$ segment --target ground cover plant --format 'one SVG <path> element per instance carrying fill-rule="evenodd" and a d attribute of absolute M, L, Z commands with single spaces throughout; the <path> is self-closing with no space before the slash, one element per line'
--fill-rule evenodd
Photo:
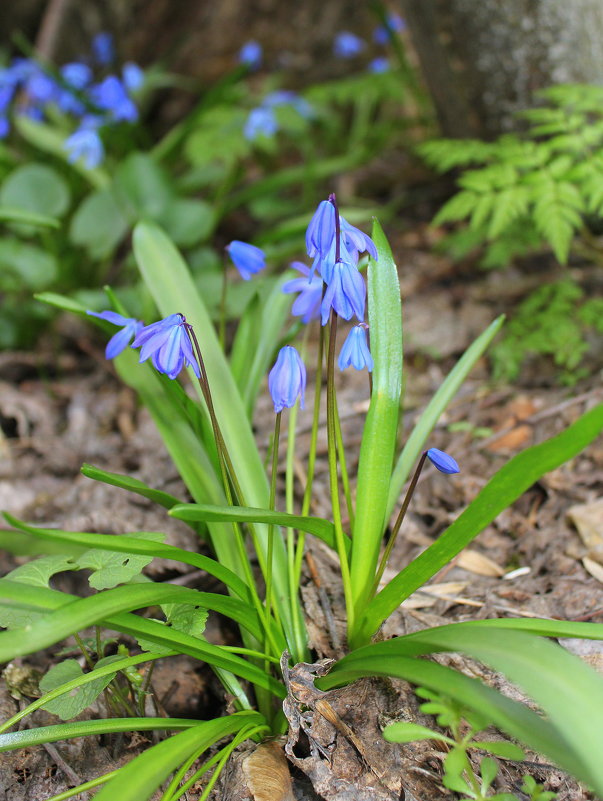
<path fill-rule="evenodd" d="M 600 87 L 580 84 L 555 86 L 540 92 L 539 104 L 519 115 L 528 127 L 523 132 L 503 134 L 495 141 L 436 139 L 422 143 L 417 150 L 427 163 L 441 173 L 458 169 L 458 190 L 435 215 L 434 224 L 466 223 L 440 244 L 460 258 L 478 250 L 483 269 L 507 268 L 514 258 L 537 253 L 548 247 L 560 265 L 566 266 L 570 256 L 600 265 L 601 257 L 598 235 L 603 208 L 601 185 L 603 130 Z M 583 359 L 592 349 L 593 334 L 601 333 L 602 298 L 583 289 L 570 270 L 563 270 L 558 279 L 539 287 L 521 303 L 503 338 L 493 350 L 495 375 L 514 380 L 527 354 L 544 354 L 553 358 L 561 379 L 571 384 L 588 372 Z"/>
<path fill-rule="evenodd" d="M 514 743 L 474 736 L 492 724 L 518 742 L 544 754 L 601 795 L 600 734 L 592 711 L 603 708 L 603 682 L 592 669 L 546 637 L 603 638 L 601 625 L 542 619 L 492 619 L 441 626 L 379 642 L 378 629 L 401 602 L 428 581 L 540 477 L 576 455 L 602 432 L 603 406 L 594 407 L 562 433 L 517 455 L 490 479 L 467 509 L 416 559 L 383 582 L 387 563 L 426 459 L 447 476 L 460 470 L 452 456 L 429 446 L 429 434 L 465 378 L 503 323 L 499 318 L 473 343 L 441 386 L 398 453 L 397 442 L 403 369 L 401 304 L 396 266 L 380 224 L 375 221 L 371 238 L 347 221 L 333 194 L 319 203 L 306 231 L 306 248 L 312 264 L 282 277 L 267 305 L 256 304 L 243 315 L 228 358 L 184 260 L 166 233 L 153 222 L 139 222 L 134 231 L 134 255 L 144 283 L 163 318 L 145 326 L 107 289 L 111 309 L 92 313 L 72 299 L 46 293 L 40 299 L 95 321 L 112 335 L 106 349 L 123 381 L 134 388 L 147 406 L 194 501 L 190 504 L 132 478 L 84 466 L 85 475 L 149 498 L 192 527 L 210 545 L 214 558 L 164 545 L 161 532 L 130 532 L 115 536 L 38 527 L 6 515 L 15 532 L 58 544 L 63 551 L 30 562 L 0 580 L 1 623 L 0 660 L 7 661 L 76 636 L 90 670 L 84 674 L 72 659 L 59 663 L 43 680 L 47 694 L 1 725 L 0 747 L 4 750 L 90 734 L 158 730 L 177 731 L 117 771 L 88 783 L 86 789 L 106 784 L 97 797 L 150 798 L 160 786 L 163 799 L 176 798 L 215 765 L 202 796 L 206 798 L 233 748 L 245 738 L 257 741 L 290 731 L 286 750 L 293 759 L 300 729 L 318 751 L 307 716 L 316 708 L 329 715 L 328 690 L 363 676 L 396 676 L 420 686 L 426 709 L 450 734 L 397 721 L 383 733 L 395 743 L 435 737 L 451 748 L 445 764 L 445 786 L 470 798 L 513 796 L 489 793 L 498 768 L 490 757 L 483 758 L 477 774 L 466 754 L 473 747 L 507 759 L 522 759 L 522 750 Z M 211 664 L 237 711 L 211 721 L 150 716 L 144 711 L 146 681 L 132 667 L 182 652 Z M 347 655 L 332 664 L 313 663 L 298 593 L 306 538 L 317 537 L 337 555 L 346 610 Z M 305 322 L 300 351 L 314 318 L 320 322 L 311 448 L 300 507 L 295 507 L 293 492 L 296 402 L 305 398 L 307 368 L 290 335 L 278 344 L 292 293 L 298 293 L 292 311 Z M 337 369 L 365 369 L 370 376 L 368 412 L 364 424 L 355 493 L 347 471 L 335 387 Z M 442 652 L 463 652 L 505 674 L 535 701 L 543 714 L 425 656 Z M 168 557 L 203 570 L 220 581 L 228 593 L 206 592 L 148 581 L 140 571 L 154 557 Z M 309 515 L 319 413 L 326 404 L 332 517 Z M 249 421 L 265 374 L 269 372 L 268 387 L 276 411 L 271 464 L 266 475 Z M 113 716 L 18 731 L 9 731 L 35 708 L 46 706 L 68 721 L 104 691 Z M 239 626 L 241 639 L 237 645 L 212 645 L 203 634 L 208 610 L 218 611 Z M 232 242 L 228 253 L 239 271 L 252 282 L 265 265 L 262 251 L 246 242 Z M 55 573 L 88 569 L 94 594 L 81 598 L 49 587 Z M 276 509 L 277 456 L 283 412 L 289 421 L 285 509 Z M 103 629 L 120 632 L 138 641 L 107 657 Z M 230 734 L 235 736 L 185 779 L 188 770 L 208 748 Z M 337 343 L 338 327 L 355 318 L 342 346 Z M 185 367 L 197 398 L 192 397 L 178 379 Z M 537 799 L 540 789 L 527 778 L 524 790 Z M 150 618 L 131 614 L 146 607 L 154 609 Z M 83 633 L 95 626 L 91 640 Z"/>

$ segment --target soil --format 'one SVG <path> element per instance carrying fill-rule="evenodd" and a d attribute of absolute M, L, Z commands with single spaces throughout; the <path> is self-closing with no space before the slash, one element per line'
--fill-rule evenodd
<path fill-rule="evenodd" d="M 164 531 L 169 543 L 193 550 L 204 550 L 191 529 L 148 501 L 81 476 L 79 469 L 83 462 L 137 477 L 186 501 L 187 494 L 147 414 L 129 390 L 120 385 L 90 329 L 65 317 L 35 353 L 0 354 L 0 507 L 25 520 L 48 527 L 116 534 L 135 531 Z M 383 630 L 386 637 L 446 622 L 502 616 L 530 616 L 599 621 L 603 614 L 603 444 L 597 442 L 573 460 L 540 479 L 513 507 L 505 511 L 466 550 L 392 616 Z M 311 723 L 312 736 L 334 755 L 329 760 L 302 737 L 289 771 L 279 744 L 268 745 L 255 758 L 249 746 L 237 750 L 213 797 L 228 799 L 258 798 L 447 800 L 454 796 L 441 785 L 443 752 L 430 742 L 401 747 L 385 743 L 379 733 L 386 722 L 403 719 L 433 725 L 433 719 L 423 717 L 412 689 L 404 683 L 366 680 L 328 694 L 329 703 L 363 745 L 364 753 L 315 711 Z M 546 362 L 529 364 L 516 386 L 492 385 L 485 359 L 475 369 L 435 429 L 429 444 L 452 453 L 462 467 L 458 477 L 443 476 L 431 468 L 424 471 L 391 561 L 399 569 L 425 548 L 458 514 L 503 463 L 519 450 L 556 434 L 603 398 L 599 374 L 570 389 L 557 385 L 554 368 Z M 459 355 L 498 313 L 510 310 L 523 286 L 521 276 L 467 272 L 432 254 L 426 232 L 415 229 L 395 242 L 404 302 L 406 362 L 404 432 L 408 431 Z M 0 795 L 7 800 L 42 799 L 119 767 L 152 741 L 152 735 L 83 739 L 3 754 Z M 343 640 L 343 609 L 335 562 L 326 549 L 312 542 L 313 572 L 306 571 L 302 593 L 315 659 L 339 657 Z M 169 715 L 211 719 L 228 705 L 206 665 L 182 657 L 158 662 L 152 681 L 162 710 Z M 362 419 L 367 407 L 367 375 L 348 370 L 339 377 L 339 406 L 350 474 L 355 474 Z M 503 762 L 496 789 L 519 794 L 522 774 L 528 771 L 564 801 L 593 798 L 563 773 L 530 753 L 528 766 Z M 175 562 L 156 560 L 144 570 L 151 578 L 216 591 L 206 575 Z M 313 513 L 329 515 L 325 427 L 320 438 Z M 439 658 L 520 698 L 500 676 L 456 655 Z M 270 400 L 263 393 L 254 420 L 260 444 L 266 450 L 274 423 Z M 14 662 L 31 678 L 57 660 L 59 646 Z M 23 690 L 23 698 L 0 682 L 0 718 L 5 719 L 28 701 L 35 689 Z M 601 670 L 603 658 L 599 644 L 568 640 L 562 644 Z M 90 591 L 81 573 L 56 577 L 54 587 L 84 594 Z M 232 642 L 233 633 L 219 617 L 211 616 L 206 635 L 214 642 Z M 6 573 L 31 557 L 0 551 L 0 573 Z M 301 461 L 307 448 L 310 411 L 299 414 Z M 258 772 L 260 765 L 272 765 L 271 774 L 280 776 L 278 788 L 266 789 Z M 41 710 L 30 718 L 33 726 L 57 720 Z M 81 718 L 103 715 L 102 708 L 92 707 Z M 201 793 L 201 784 L 186 796 L 192 801 Z"/>

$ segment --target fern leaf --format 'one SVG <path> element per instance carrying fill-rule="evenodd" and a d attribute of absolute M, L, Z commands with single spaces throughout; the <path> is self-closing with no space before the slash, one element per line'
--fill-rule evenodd
<path fill-rule="evenodd" d="M 488 239 L 493 239 L 497 237 L 507 228 L 520 217 L 526 214 L 529 206 L 530 194 L 527 188 L 523 186 L 514 186 L 503 190 L 498 194 L 493 209 L 487 233 Z"/>
<path fill-rule="evenodd" d="M 432 225 L 438 225 L 449 222 L 455 222 L 465 219 L 470 216 L 475 206 L 479 196 L 474 192 L 466 190 L 458 193 L 445 203 L 433 220 Z"/>

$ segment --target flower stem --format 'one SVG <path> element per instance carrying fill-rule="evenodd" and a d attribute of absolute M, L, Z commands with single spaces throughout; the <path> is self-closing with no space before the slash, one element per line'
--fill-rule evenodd
<path fill-rule="evenodd" d="M 276 485 L 278 465 L 278 458 L 282 410 L 276 414 L 273 444 L 271 476 L 269 506 L 270 511 L 275 511 Z M 266 591 L 265 596 L 265 606 L 268 617 L 271 613 L 272 601 L 272 577 L 274 541 L 274 524 L 270 523 L 268 529 L 267 552 Z"/>
<path fill-rule="evenodd" d="M 332 309 L 331 316 L 328 348 L 327 367 L 327 423 L 328 457 L 331 498 L 336 545 L 339 558 L 348 622 L 348 630 L 352 630 L 354 623 L 354 601 L 352 591 L 348 558 L 346 554 L 340 507 L 337 465 L 335 390 L 334 379 L 335 350 L 337 326 L 337 313 Z"/>
<path fill-rule="evenodd" d="M 427 456 L 427 452 L 425 450 L 422 454 L 414 474 L 408 488 L 403 502 L 395 522 L 392 528 L 391 534 L 380 562 L 370 596 L 372 598 L 378 590 L 378 586 L 390 556 L 402 523 L 406 514 L 410 501 L 413 495 Z"/>

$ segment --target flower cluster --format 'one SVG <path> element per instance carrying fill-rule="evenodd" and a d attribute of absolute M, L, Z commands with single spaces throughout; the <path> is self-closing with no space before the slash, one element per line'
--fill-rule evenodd
<path fill-rule="evenodd" d="M 93 38 L 91 58 L 65 64 L 57 71 L 49 72 L 31 59 L 17 58 L 6 68 L 0 71 L 0 138 L 6 137 L 10 131 L 9 112 L 27 116 L 35 120 L 44 120 L 50 106 L 78 119 L 78 128 L 63 142 L 70 162 L 82 159 L 88 168 L 96 167 L 104 159 L 104 150 L 99 131 L 103 126 L 124 121 L 133 122 L 138 119 L 138 111 L 131 95 L 140 89 L 144 81 L 144 73 L 136 64 L 128 63 L 123 66 L 120 75 L 109 74 L 99 77 L 98 72 L 105 72 L 115 58 L 110 34 L 102 33 Z"/>
<path fill-rule="evenodd" d="M 239 63 L 245 66 L 250 70 L 254 71 L 260 68 L 261 64 L 262 64 L 263 52 L 262 46 L 255 40 L 250 40 L 241 47 L 239 54 Z"/>
<path fill-rule="evenodd" d="M 295 92 L 288 90 L 276 90 L 265 97 L 260 105 L 253 109 L 248 116 L 244 128 L 244 137 L 251 142 L 260 136 L 272 137 L 279 129 L 279 124 L 275 110 L 279 107 L 288 106 L 294 108 L 296 112 L 306 119 L 310 119 L 314 113 L 312 108 L 308 102 Z"/>
<path fill-rule="evenodd" d="M 352 59 L 361 54 L 367 48 L 367 43 L 357 35 L 349 31 L 342 31 L 335 35 L 333 43 L 333 51 L 335 56 L 341 59 Z M 390 12 L 385 18 L 385 23 L 377 27 L 373 32 L 372 38 L 374 43 L 380 46 L 385 46 L 389 44 L 394 36 L 401 34 L 406 28 L 406 23 L 400 15 Z M 377 56 L 368 64 L 368 71 L 376 74 L 386 72 L 390 69 L 389 60 L 384 56 Z"/>

